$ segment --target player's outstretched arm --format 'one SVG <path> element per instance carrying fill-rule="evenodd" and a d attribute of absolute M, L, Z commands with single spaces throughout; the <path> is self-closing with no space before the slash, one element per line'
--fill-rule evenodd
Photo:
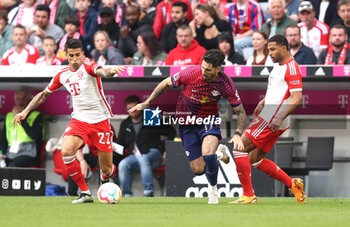
<path fill-rule="evenodd" d="M 123 66 L 115 66 L 117 67 L 109 68 L 98 68 L 96 71 L 96 75 L 101 76 L 99 77 L 107 78 L 107 79 L 111 78 L 116 74 L 121 74 L 125 69 L 125 67 Z"/>
<path fill-rule="evenodd" d="M 131 112 L 143 110 L 145 108 L 149 107 L 151 103 L 167 90 L 168 88 L 172 86 L 172 84 L 171 77 L 168 77 L 158 84 L 156 88 L 154 89 L 152 93 L 146 101 L 138 104 L 129 110 L 128 112 L 133 113 Z"/>
<path fill-rule="evenodd" d="M 244 130 L 245 125 L 247 120 L 247 116 L 244 108 L 242 104 L 240 104 L 240 105 L 233 108 L 233 109 L 237 116 L 237 127 L 236 131 L 234 135 L 229 142 L 229 143 L 233 143 L 234 145 L 233 149 L 236 150 L 242 150 L 244 149 L 244 145 L 242 141 L 241 136 Z"/>
<path fill-rule="evenodd" d="M 274 120 L 270 123 L 269 127 L 273 132 L 277 132 L 279 129 L 284 119 L 289 115 L 294 112 L 294 111 L 302 102 L 302 91 L 298 91 L 294 92 L 290 92 L 291 100 L 281 114 L 273 119 Z"/>
<path fill-rule="evenodd" d="M 21 124 L 21 121 L 25 119 L 26 119 L 28 113 L 35 109 L 46 100 L 46 98 L 52 93 L 50 93 L 45 90 L 43 90 L 43 91 L 37 94 L 31 101 L 23 111 L 15 115 L 12 124 L 17 124 L 15 125 Z"/>

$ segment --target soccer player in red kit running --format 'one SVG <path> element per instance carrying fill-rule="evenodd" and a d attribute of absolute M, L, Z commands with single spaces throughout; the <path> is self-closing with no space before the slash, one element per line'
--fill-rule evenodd
<path fill-rule="evenodd" d="M 253 191 L 251 180 L 251 164 L 273 178 L 282 182 L 289 188 L 296 198 L 299 203 L 305 203 L 305 195 L 303 187 L 303 181 L 298 178 L 292 179 L 272 161 L 265 158 L 266 153 L 270 151 L 280 135 L 289 128 L 290 120 L 288 116 L 302 103 L 302 81 L 301 72 L 299 66 L 288 51 L 288 41 L 283 35 L 276 35 L 269 39 L 268 44 L 269 55 L 275 64 L 273 69 L 268 79 L 268 85 L 266 95 L 264 99 L 260 101 L 253 113 L 254 118 L 244 133 L 242 139 L 244 146 L 243 150 L 233 150 L 238 175 L 243 188 L 243 196 L 232 203 L 244 204 L 249 203 L 257 203 L 257 198 Z"/>
<path fill-rule="evenodd" d="M 70 39 L 65 46 L 66 56 L 70 66 L 62 69 L 51 81 L 43 91 L 37 94 L 23 111 L 15 116 L 13 123 L 20 124 L 26 117 L 29 113 L 43 103 L 50 94 L 62 86 L 64 86 L 72 96 L 73 104 L 73 109 L 72 118 L 63 135 L 62 148 L 63 161 L 67 169 L 68 173 L 81 190 L 81 194 L 79 198 L 71 202 L 78 203 L 94 202 L 90 191 L 81 172 L 81 168 L 79 163 L 76 159 L 75 154 L 89 139 L 98 150 L 99 162 L 102 173 L 101 178 L 102 182 L 106 182 L 114 175 L 116 168 L 112 162 L 113 158 L 113 153 L 112 142 L 113 134 L 109 122 L 109 117 L 113 116 L 111 109 L 105 98 L 102 86 L 101 78 L 112 78 L 115 74 L 119 74 L 125 69 L 120 66 L 112 68 L 104 69 L 91 59 L 85 58 L 81 41 L 74 39 Z"/>

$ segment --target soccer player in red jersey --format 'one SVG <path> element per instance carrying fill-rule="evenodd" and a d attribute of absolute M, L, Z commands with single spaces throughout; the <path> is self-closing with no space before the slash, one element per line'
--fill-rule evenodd
<path fill-rule="evenodd" d="M 265 98 L 260 101 L 253 114 L 254 118 L 242 136 L 242 140 L 244 144 L 244 150 L 234 150 L 233 153 L 236 164 L 237 172 L 243 188 L 243 196 L 237 200 L 230 203 L 246 204 L 244 203 L 257 203 L 257 198 L 253 191 L 251 180 L 251 164 L 273 178 L 282 182 L 289 188 L 296 198 L 299 203 L 305 203 L 305 195 L 303 187 L 303 181 L 298 178 L 292 179 L 272 161 L 265 158 L 265 156 L 271 149 L 281 134 L 289 128 L 290 120 L 288 116 L 302 103 L 302 83 L 301 72 L 298 64 L 291 56 L 288 50 L 288 41 L 283 35 L 276 35 L 269 39 L 268 44 L 269 54 L 272 60 L 276 63 L 269 77 L 267 90 Z"/>
<path fill-rule="evenodd" d="M 154 90 L 150 96 L 146 101 L 135 106 L 128 111 L 131 112 L 146 108 L 159 96 L 172 86 L 176 88 L 183 85 L 183 89 L 179 96 L 176 111 L 178 120 L 182 119 L 187 123 L 179 125 L 180 135 L 193 172 L 197 175 L 201 175 L 205 173 L 210 184 L 209 200 L 208 204 L 217 204 L 218 200 L 217 183 L 218 167 L 216 151 L 219 149 L 223 154 L 221 159 L 224 163 L 228 163 L 226 151 L 218 148 L 221 137 L 218 120 L 218 102 L 222 96 L 227 97 L 228 101 L 231 105 L 237 116 L 238 121 L 236 131 L 229 143 L 234 143 L 234 150 L 240 150 L 244 149 L 241 137 L 246 121 L 247 117 L 239 96 L 234 84 L 230 77 L 220 71 L 221 66 L 224 62 L 225 56 L 220 50 L 214 49 L 208 51 L 204 54 L 201 66 L 190 67 L 163 80 Z M 215 122 L 205 123 L 203 119 L 209 117 L 215 118 Z M 189 119 L 196 119 L 191 122 L 187 121 Z"/>
<path fill-rule="evenodd" d="M 43 103 L 50 94 L 62 86 L 64 86 L 72 96 L 73 104 L 73 109 L 72 118 L 63 135 L 62 148 L 63 161 L 67 169 L 68 173 L 79 187 L 82 193 L 79 198 L 71 203 L 80 203 L 93 202 L 93 198 L 82 174 L 80 165 L 75 156 L 78 149 L 82 147 L 90 138 L 92 143 L 98 149 L 99 162 L 102 173 L 101 178 L 102 182 L 106 182 L 114 175 L 116 168 L 112 161 L 113 157 L 112 152 L 112 142 L 113 134 L 109 122 L 109 118 L 113 115 L 104 95 L 101 78 L 112 78 L 115 74 L 119 74 L 124 71 L 124 67 L 120 66 L 112 68 L 104 69 L 91 59 L 85 58 L 81 41 L 74 39 L 70 39 L 65 46 L 66 56 L 70 65 L 62 69 L 51 81 L 43 91 L 37 94 L 23 111 L 15 116 L 13 123 L 20 124 L 26 117 L 29 113 Z"/>

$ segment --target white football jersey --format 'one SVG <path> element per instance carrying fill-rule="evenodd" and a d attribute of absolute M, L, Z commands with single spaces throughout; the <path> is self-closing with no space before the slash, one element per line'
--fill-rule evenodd
<path fill-rule="evenodd" d="M 107 119 L 113 116 L 110 106 L 107 102 L 103 91 L 101 79 L 100 77 L 96 75 L 96 71 L 100 66 L 95 62 L 90 59 L 85 58 L 83 63 L 78 70 L 74 72 L 70 70 L 70 67 L 63 68 L 57 75 L 53 77 L 51 81 L 46 88 L 47 91 L 51 93 L 59 88 L 63 85 L 72 96 L 73 107 L 72 118 L 91 124 L 97 123 Z"/>
<path fill-rule="evenodd" d="M 302 91 L 302 79 L 301 72 L 299 66 L 293 58 L 285 64 L 281 65 L 275 63 L 273 70 L 272 70 L 268 79 L 268 85 L 265 97 L 265 104 L 263 109 L 259 115 L 266 121 L 270 123 L 276 115 L 277 117 L 284 109 L 290 100 L 290 92 Z M 284 129 L 289 127 L 290 121 L 289 117 L 287 117 L 282 124 L 280 128 Z"/>

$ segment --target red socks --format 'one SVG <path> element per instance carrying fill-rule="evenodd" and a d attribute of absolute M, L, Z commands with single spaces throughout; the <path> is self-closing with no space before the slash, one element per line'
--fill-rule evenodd
<path fill-rule="evenodd" d="M 76 159 L 75 156 L 65 156 L 67 157 L 62 157 L 68 173 L 69 175 L 82 191 L 88 191 L 89 189 L 85 180 L 81 172 L 81 168 L 79 163 Z"/>
<path fill-rule="evenodd" d="M 113 163 L 112 166 L 112 172 L 110 176 L 105 176 L 102 172 L 101 177 L 102 180 L 107 180 L 109 178 L 113 177 L 115 173 L 116 169 L 116 167 Z"/>
<path fill-rule="evenodd" d="M 265 158 L 260 161 L 252 164 L 254 167 L 259 169 L 264 172 L 269 176 L 284 183 L 288 188 L 291 188 L 292 184 L 292 179 L 281 169 L 272 161 L 268 159 Z"/>
<path fill-rule="evenodd" d="M 243 189 L 243 195 L 246 196 L 253 196 L 254 194 L 252 186 L 251 177 L 251 165 L 248 157 L 248 153 L 233 151 L 233 155 L 235 160 L 237 172 L 239 178 Z"/>

